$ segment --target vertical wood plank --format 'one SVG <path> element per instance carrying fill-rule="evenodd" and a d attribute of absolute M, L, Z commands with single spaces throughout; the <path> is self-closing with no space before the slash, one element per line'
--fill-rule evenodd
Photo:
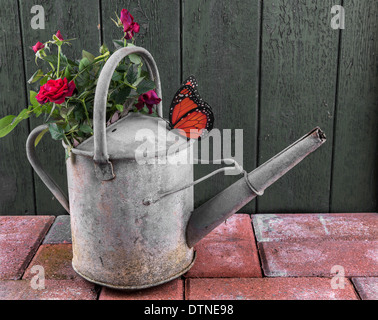
<path fill-rule="evenodd" d="M 135 36 L 135 44 L 148 50 L 154 57 L 160 73 L 162 87 L 164 115 L 168 117 L 169 105 L 174 94 L 177 90 L 180 82 L 180 2 L 173 0 L 129 0 L 127 1 L 119 0 L 102 1 L 102 17 L 104 41 L 110 49 L 114 50 L 112 40 L 123 38 L 123 30 L 117 28 L 111 18 L 115 19 L 115 12 L 119 16 L 122 9 L 127 9 L 133 16 L 135 21 L 141 25 L 140 32 Z"/>
<path fill-rule="evenodd" d="M 35 213 L 34 202 L 33 178 L 31 169 L 26 158 L 25 144 L 28 133 L 28 122 L 24 121 L 15 128 L 13 132 L 4 138 L 0 139 L 0 215 L 23 215 Z M 0 118 L 10 114 L 17 115 L 25 106 L 26 101 L 25 94 L 25 83 L 23 66 L 22 47 L 22 43 L 19 24 L 19 15 L 17 1 L 10 1 L 1 0 L 0 3 L 1 8 L 0 13 L 1 28 L 0 35 Z"/>
<path fill-rule="evenodd" d="M 360 0 L 356 1 L 344 0 L 345 16 L 345 28 L 342 32 L 341 41 L 340 69 L 337 108 L 337 115 L 333 170 L 331 208 L 332 212 L 360 212 L 377 210 L 378 158 L 378 78 L 377 67 L 378 43 L 377 38 L 378 24 L 377 20 L 378 10 L 378 5 L 377 1 Z"/>
<path fill-rule="evenodd" d="M 183 78 L 194 73 L 199 83 L 199 91 L 204 100 L 212 106 L 215 116 L 215 129 L 243 129 L 243 167 L 248 171 L 254 170 L 256 163 L 257 117 L 258 93 L 259 50 L 260 1 L 247 1 L 183 0 Z M 196 186 L 195 191 L 195 203 L 197 207 L 241 177 L 218 175 Z M 220 167 L 220 165 L 196 165 L 195 172 L 196 179 Z M 241 211 L 250 213 L 254 211 L 255 203 L 251 202 Z"/>
<path fill-rule="evenodd" d="M 25 0 L 20 0 L 20 3 L 26 65 L 26 77 L 29 78 L 39 67 L 35 65 L 34 58 L 34 53 L 30 48 L 38 41 L 44 42 L 52 38 L 53 33 L 54 35 L 59 29 L 65 39 L 77 38 L 72 43 L 72 47 L 64 46 L 62 50 L 67 57 L 73 60 L 80 59 L 82 50 L 84 49 L 97 55 L 100 44 L 100 33 L 98 28 L 99 20 L 99 6 L 97 0 L 74 1 L 64 0 L 59 1 L 41 0 L 37 2 L 45 9 L 45 29 L 32 29 L 31 24 L 31 20 L 34 14 L 30 13 L 32 7 L 36 3 Z M 46 170 L 63 189 L 67 194 L 67 184 L 64 149 L 62 147 L 61 142 L 55 141 L 47 134 L 42 140 L 37 148 L 42 164 Z M 36 174 L 35 175 L 36 205 L 38 214 L 43 215 L 47 214 L 52 215 L 56 215 L 65 214 L 65 211 Z M 32 129 L 42 123 L 43 119 L 38 119 L 34 118 L 30 121 Z M 27 87 L 38 92 L 39 88 L 38 84 Z"/>
<path fill-rule="evenodd" d="M 264 196 L 258 199 L 258 212 L 328 212 L 329 205 L 334 107 L 336 86 L 339 31 L 330 27 L 332 6 L 341 2 L 333 0 L 315 0 L 309 1 L 289 0 L 268 0 L 264 2 L 263 15 L 261 105 L 259 164 L 261 164 L 316 126 L 324 130 L 328 139 L 327 143 L 315 153 L 311 155 L 267 190 Z"/>

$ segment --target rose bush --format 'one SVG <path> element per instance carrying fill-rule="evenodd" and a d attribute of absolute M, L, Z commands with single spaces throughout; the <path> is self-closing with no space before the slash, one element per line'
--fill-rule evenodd
<path fill-rule="evenodd" d="M 95 56 L 91 53 L 83 50 L 81 59 L 71 60 L 63 54 L 63 46 L 69 45 L 71 40 L 65 40 L 60 30 L 53 35 L 52 39 L 43 43 L 38 41 L 32 48 L 35 53 L 35 59 L 39 68 L 33 75 L 28 82 L 32 89 L 29 96 L 31 105 L 20 112 L 17 116 L 11 115 L 6 116 L 0 120 L 0 138 L 11 132 L 19 122 L 28 118 L 32 115 L 39 117 L 43 115 L 45 123 L 49 125 L 49 132 L 54 140 L 64 140 L 67 146 L 67 158 L 71 149 L 93 135 L 93 114 L 95 90 L 99 76 L 103 67 L 113 52 L 104 44 L 100 47 L 99 55 Z M 122 60 L 114 72 L 108 91 L 106 116 L 108 125 L 118 120 L 129 112 L 139 112 L 147 114 L 157 115 L 154 106 L 162 100 L 156 95 L 154 82 L 149 79 L 149 75 L 139 56 L 135 54 L 131 54 Z M 123 9 L 117 21 L 113 20 L 118 27 L 123 29 L 123 37 L 119 40 L 113 40 L 116 49 L 123 47 L 134 46 L 134 34 L 138 33 L 140 29 L 139 25 L 129 11 Z M 40 141 L 41 136 L 35 141 Z"/>

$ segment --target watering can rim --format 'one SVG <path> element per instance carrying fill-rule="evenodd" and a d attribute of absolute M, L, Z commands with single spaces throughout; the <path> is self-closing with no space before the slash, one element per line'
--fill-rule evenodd
<path fill-rule="evenodd" d="M 109 160 L 128 160 L 135 161 L 135 149 L 136 145 L 132 146 L 125 145 L 124 148 L 113 149 L 109 148 L 111 145 L 111 134 L 121 126 L 127 125 L 124 122 L 132 121 L 139 118 L 148 120 L 151 122 L 156 122 L 156 127 L 165 123 L 165 121 L 157 117 L 153 117 L 137 113 L 129 113 L 129 114 L 106 128 L 106 133 L 108 142 L 109 154 Z M 150 156 L 144 158 L 147 159 L 158 158 L 171 156 L 177 151 L 182 152 L 193 145 L 196 141 L 192 140 L 188 140 L 177 134 L 178 140 L 176 143 L 166 143 L 164 148 L 158 149 Z M 71 149 L 71 152 L 77 155 L 88 157 L 93 159 L 94 155 L 94 137 L 92 136 L 84 141 L 76 147 Z M 63 140 L 62 144 L 65 149 L 69 148 Z M 171 130 L 165 129 L 166 136 Z M 175 148 L 170 148 L 173 144 Z M 125 147 L 128 149 L 126 153 Z M 146 128 L 152 130 L 150 125 L 150 128 Z M 162 128 L 162 125 L 159 127 Z"/>

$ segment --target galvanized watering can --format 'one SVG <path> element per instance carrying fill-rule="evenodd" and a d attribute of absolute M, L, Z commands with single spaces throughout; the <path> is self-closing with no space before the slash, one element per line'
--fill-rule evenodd
<path fill-rule="evenodd" d="M 152 56 L 143 47 L 121 48 L 112 55 L 102 70 L 96 90 L 94 109 L 94 135 L 73 150 L 67 162 L 69 201 L 60 188 L 43 169 L 37 157 L 34 142 L 40 132 L 46 129 L 46 125 L 40 126 L 31 132 L 27 141 L 27 153 L 29 161 L 42 180 L 71 216 L 73 255 L 72 265 L 76 272 L 89 281 L 112 288 L 129 289 L 140 289 L 162 284 L 180 276 L 191 268 L 195 260 L 194 245 L 230 216 L 235 213 L 303 159 L 326 141 L 321 129 L 316 128 L 249 174 L 245 172 L 242 178 L 197 209 L 193 209 L 193 166 L 189 160 L 174 163 L 167 161 L 151 161 L 141 165 L 136 159 L 135 152 L 142 142 L 135 138 L 136 132 L 145 127 L 163 138 L 169 131 L 159 118 L 132 113 L 106 128 L 106 99 L 111 78 L 118 63 L 127 55 L 137 53 L 144 59 L 151 78 L 155 81 L 157 94 L 161 97 L 159 73 Z M 168 152 L 169 142 L 158 147 L 152 159 L 167 159 L 173 155 Z M 185 160 L 193 144 L 181 137 L 182 148 L 174 156 Z M 158 114 L 162 117 L 162 103 L 157 106 Z"/>

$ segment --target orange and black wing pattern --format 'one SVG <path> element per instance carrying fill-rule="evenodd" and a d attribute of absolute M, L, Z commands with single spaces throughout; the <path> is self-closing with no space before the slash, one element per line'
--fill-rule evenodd
<path fill-rule="evenodd" d="M 178 132 L 189 139 L 199 139 L 213 128 L 214 122 L 214 115 L 211 108 L 200 96 L 197 89 L 197 81 L 192 75 L 186 79 L 181 87 L 174 96 L 170 109 L 169 118 L 170 125 L 172 129 L 178 129 Z"/>

